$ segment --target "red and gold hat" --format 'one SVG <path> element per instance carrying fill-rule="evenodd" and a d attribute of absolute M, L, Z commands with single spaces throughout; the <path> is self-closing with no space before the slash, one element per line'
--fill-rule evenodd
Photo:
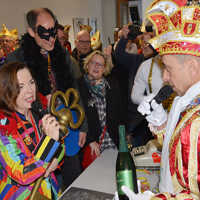
<path fill-rule="evenodd" d="M 169 54 L 186 54 L 191 55 L 200 56 L 200 6 L 192 4 L 188 6 L 188 2 L 185 0 L 155 0 L 150 6 L 147 10 L 146 14 L 146 18 L 153 24 L 156 36 L 148 42 L 158 51 L 160 55 Z"/>

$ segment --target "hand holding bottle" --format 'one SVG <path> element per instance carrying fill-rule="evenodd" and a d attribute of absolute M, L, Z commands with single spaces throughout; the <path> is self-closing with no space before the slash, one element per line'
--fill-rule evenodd
<path fill-rule="evenodd" d="M 126 186 L 122 186 L 122 189 L 125 194 L 126 194 L 129 199 L 130 200 L 150 200 L 153 195 L 154 194 L 150 191 L 146 191 L 142 193 L 138 193 L 138 194 L 135 193 Z"/>
<path fill-rule="evenodd" d="M 121 188 L 123 192 L 124 192 L 129 199 L 130 200 L 150 200 L 151 198 L 151 197 L 155 194 L 150 191 L 146 191 L 142 193 L 141 192 L 141 184 L 139 180 L 137 181 L 139 193 L 137 194 L 133 192 L 130 188 L 124 185 Z M 115 196 L 113 200 L 119 200 L 118 194 L 119 193 L 115 192 Z"/>

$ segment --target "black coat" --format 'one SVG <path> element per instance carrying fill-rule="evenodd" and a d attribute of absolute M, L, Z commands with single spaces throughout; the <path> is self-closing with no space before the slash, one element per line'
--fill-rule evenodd
<path fill-rule="evenodd" d="M 72 56 L 78 63 L 80 72 L 82 73 L 80 74 L 84 74 L 85 72 L 83 68 L 84 64 L 84 60 L 91 52 L 92 54 L 92 48 L 87 54 L 83 54 L 79 56 L 78 57 L 78 52 L 77 48 L 73 48 L 75 49 L 72 51 Z"/>
<path fill-rule="evenodd" d="M 6 62 L 12 62 L 17 61 L 21 62 L 26 63 L 29 68 L 33 74 L 34 77 L 37 83 L 38 88 L 41 93 L 46 96 L 47 95 L 51 93 L 51 89 L 50 82 L 48 76 L 48 62 L 47 60 L 40 52 L 41 47 L 40 47 L 36 44 L 35 39 L 31 37 L 27 32 L 22 38 L 20 45 L 20 47 L 15 51 L 8 55 Z M 73 74 L 73 70 L 71 64 L 70 56 L 68 52 L 67 52 L 61 47 L 60 43 L 56 40 L 55 45 L 53 50 L 49 52 L 51 60 L 51 64 L 52 70 L 55 76 L 56 85 L 57 89 L 62 91 L 65 92 L 68 88 L 75 87 L 75 82 Z"/>
<path fill-rule="evenodd" d="M 106 120 L 107 130 L 114 143 L 118 146 L 119 142 L 119 136 L 118 138 L 119 133 L 118 129 L 119 125 L 124 124 L 125 124 L 126 119 L 125 118 L 124 106 L 125 107 L 124 103 L 123 98 L 120 94 L 119 85 L 116 79 L 111 76 L 110 76 L 107 80 L 110 86 L 111 87 L 106 89 L 106 105 L 107 103 L 106 112 Z M 99 136 L 100 136 L 102 132 L 101 130 L 100 123 L 97 110 L 95 105 L 93 106 L 89 106 L 88 103 L 90 101 L 91 97 L 87 86 L 85 81 L 83 77 L 78 80 L 78 84 L 80 93 L 83 103 L 88 122 L 88 128 L 87 139 L 86 144 L 90 144 L 89 143 L 94 141 L 99 142 Z"/>

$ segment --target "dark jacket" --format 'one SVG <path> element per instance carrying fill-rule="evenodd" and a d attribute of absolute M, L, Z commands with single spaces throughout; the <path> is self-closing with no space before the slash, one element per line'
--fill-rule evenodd
<path fill-rule="evenodd" d="M 111 76 L 107 78 L 107 80 L 111 88 L 107 88 L 106 93 L 106 123 L 108 132 L 113 141 L 117 146 L 118 148 L 119 141 L 118 137 L 119 133 L 118 129 L 119 125 L 124 124 L 125 124 L 126 119 L 125 118 L 124 107 L 123 98 L 120 94 L 119 90 L 119 86 L 117 80 Z M 99 136 L 101 135 L 102 131 L 100 125 L 100 123 L 97 110 L 94 104 L 93 106 L 90 105 L 89 107 L 88 102 L 90 101 L 91 97 L 87 86 L 85 81 L 83 77 L 78 80 L 78 84 L 80 93 L 84 106 L 86 114 L 88 121 L 88 131 L 86 144 L 87 144 L 94 141 L 99 142 Z"/>
<path fill-rule="evenodd" d="M 91 51 L 86 54 L 85 54 L 78 56 L 78 52 L 77 48 L 74 48 L 72 52 L 72 57 L 78 62 L 79 68 L 80 71 L 82 75 L 85 73 L 85 72 L 83 68 L 84 64 L 84 59 L 92 52 L 92 48 Z"/>
<path fill-rule="evenodd" d="M 114 72 L 118 77 L 120 81 L 120 86 L 123 85 L 123 94 L 128 97 L 127 98 L 127 124 L 127 128 L 128 132 L 132 132 L 138 124 L 139 124 L 143 121 L 144 117 L 139 113 L 138 114 L 137 107 L 138 105 L 133 104 L 131 99 L 130 96 L 131 92 L 134 82 L 135 76 L 140 65 L 145 59 L 143 54 L 130 54 L 125 51 L 127 43 L 128 43 L 128 39 L 122 38 L 121 38 L 116 47 L 114 54 L 116 62 L 116 66 L 117 66 Z"/>
<path fill-rule="evenodd" d="M 128 39 L 122 38 L 121 38 L 118 43 L 115 50 L 115 55 L 116 63 L 124 68 L 121 70 L 132 71 L 133 75 L 135 75 L 139 66 L 145 59 L 143 54 L 132 54 L 128 53 L 125 51 L 127 43 L 128 43 Z"/>
<path fill-rule="evenodd" d="M 20 46 L 17 50 L 12 53 L 8 55 L 6 62 L 14 61 L 18 61 L 26 63 L 32 72 L 34 77 L 36 80 L 39 91 L 40 92 L 45 96 L 51 93 L 51 89 L 50 82 L 48 78 L 48 61 L 40 52 L 41 47 L 38 46 L 35 41 L 29 34 L 25 34 L 22 39 Z M 53 50 L 49 52 L 51 60 L 51 64 L 52 70 L 55 76 L 57 89 L 62 91 L 65 92 L 68 88 L 73 87 L 74 87 L 73 69 L 71 67 L 71 62 L 69 53 L 66 53 L 57 40 L 56 40 L 54 49 Z"/>
<path fill-rule="evenodd" d="M 145 59 L 143 54 L 132 54 L 128 53 L 125 51 L 127 43 L 128 43 L 128 39 L 122 38 L 121 38 L 116 47 L 114 55 L 115 55 L 117 69 L 119 74 L 124 74 L 124 73 L 128 75 L 128 89 L 128 93 L 130 93 L 132 88 L 135 76 L 140 65 Z"/>

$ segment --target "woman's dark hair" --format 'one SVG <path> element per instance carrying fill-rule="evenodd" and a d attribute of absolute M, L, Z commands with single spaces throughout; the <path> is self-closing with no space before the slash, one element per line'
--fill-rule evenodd
<path fill-rule="evenodd" d="M 16 62 L 11 62 L 7 64 L 4 64 L 0 69 L 0 109 L 9 114 L 10 113 L 15 111 L 16 107 L 16 101 L 17 97 L 19 94 L 20 90 L 18 81 L 17 77 L 17 73 L 18 71 L 26 68 L 27 69 L 28 69 L 31 74 L 32 76 L 32 74 L 28 68 L 24 63 Z"/>
<path fill-rule="evenodd" d="M 42 8 L 40 9 L 34 9 L 29 11 L 26 15 L 26 19 L 29 27 L 32 28 L 32 29 L 35 33 L 36 30 L 36 26 L 37 20 L 38 15 L 42 12 L 47 12 L 53 19 L 56 25 L 57 20 L 55 16 L 51 10 L 47 8 Z"/>
<path fill-rule="evenodd" d="M 57 29 L 64 31 L 64 26 L 60 24 L 57 24 Z"/>

